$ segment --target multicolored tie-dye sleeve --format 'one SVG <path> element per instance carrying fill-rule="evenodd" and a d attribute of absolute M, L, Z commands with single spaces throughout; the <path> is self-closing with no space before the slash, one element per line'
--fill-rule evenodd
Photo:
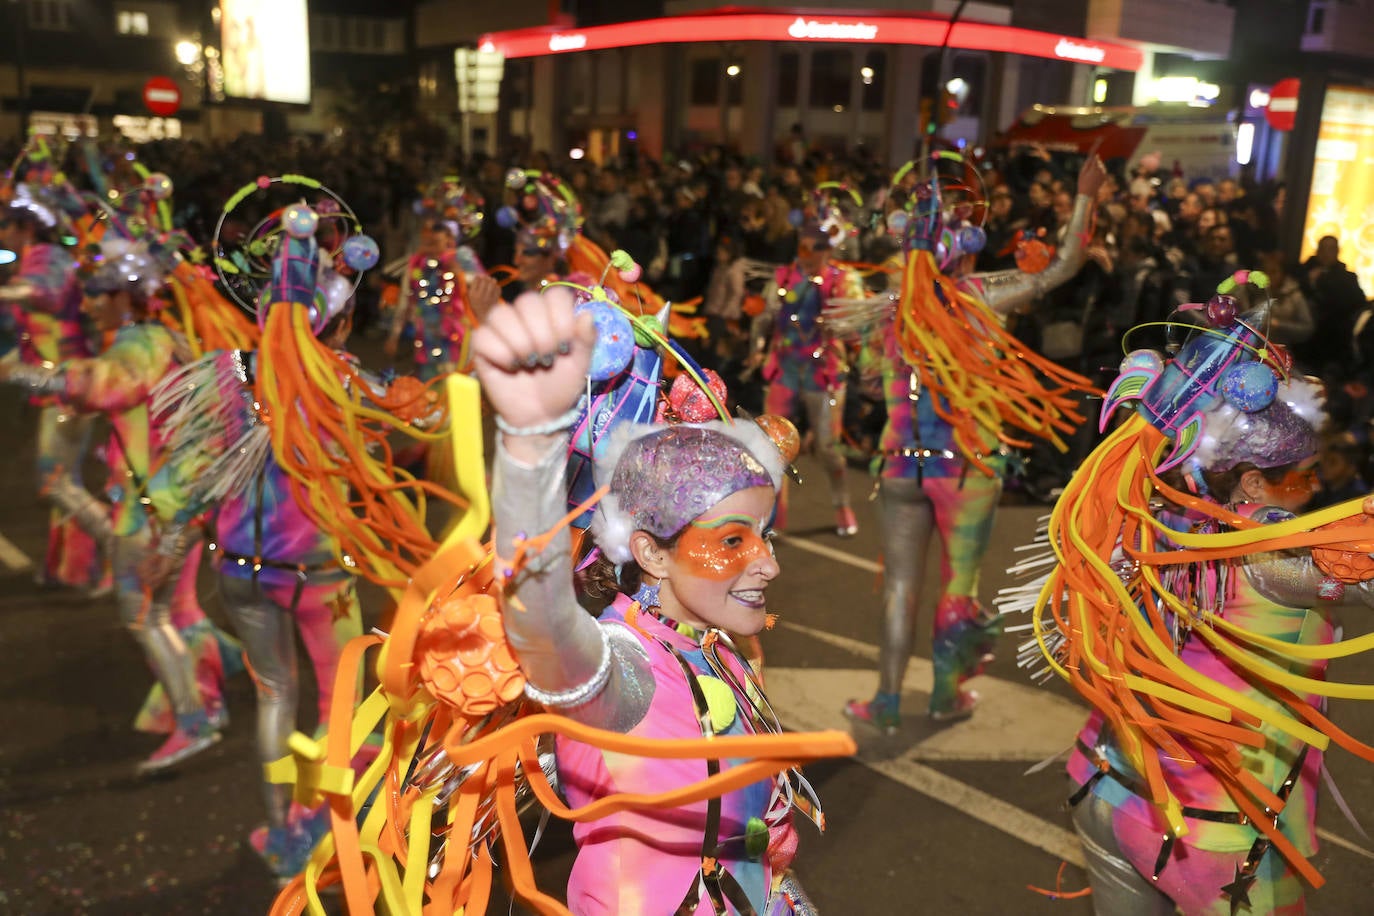
<path fill-rule="evenodd" d="M 119 330 L 109 349 L 97 357 L 67 361 L 63 367 L 66 380 L 64 400 L 82 409 L 108 413 L 125 412 L 146 404 L 152 389 L 166 373 L 173 363 L 174 341 L 166 330 L 154 325 L 137 325 Z"/>

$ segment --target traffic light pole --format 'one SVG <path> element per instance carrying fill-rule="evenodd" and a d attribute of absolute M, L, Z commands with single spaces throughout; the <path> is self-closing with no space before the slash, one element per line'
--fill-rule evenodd
<path fill-rule="evenodd" d="M 16 77 L 20 124 L 20 138 L 27 138 L 30 124 L 30 103 L 27 82 L 26 64 L 27 22 L 28 9 L 23 0 L 10 0 L 10 6 L 15 22 L 14 34 L 16 57 Z"/>
<path fill-rule="evenodd" d="M 938 51 L 936 74 L 932 86 L 924 88 L 928 93 L 921 108 L 928 106 L 929 114 L 921 140 L 919 161 L 924 164 L 930 155 L 933 136 L 939 130 L 940 120 L 939 108 L 942 98 L 942 91 L 945 81 L 946 55 L 953 29 L 960 18 L 968 0 L 960 0 L 949 20 L 944 37 Z"/>

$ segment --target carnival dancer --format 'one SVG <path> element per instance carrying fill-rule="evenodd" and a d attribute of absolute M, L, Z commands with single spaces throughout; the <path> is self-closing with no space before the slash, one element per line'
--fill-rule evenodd
<path fill-rule="evenodd" d="M 1356 499 L 1304 516 L 1293 515 L 1313 493 L 1321 411 L 1318 387 L 1290 377 L 1291 357 L 1265 339 L 1266 305 L 1240 316 L 1231 290 L 1246 282 L 1266 287 L 1264 274 L 1241 271 L 1205 307 L 1206 320 L 1171 360 L 1150 349 L 1129 353 L 1103 407 L 1104 427 L 1118 406 L 1134 401 L 1136 409 L 1087 459 L 1054 509 L 1046 537 L 1057 561 L 1048 575 L 1007 595 L 1004 607 L 1029 606 L 1036 638 L 1022 647 L 1027 660 L 1040 656 L 1094 707 L 1077 739 L 1068 765 L 1074 825 L 1083 841 L 1096 912 L 1103 914 L 1305 913 L 1304 884 L 1322 884 L 1309 859 L 1316 850 L 1316 802 L 1324 749 L 1332 742 L 1374 761 L 1374 748 L 1347 735 L 1324 716 L 1327 696 L 1374 697 L 1371 688 L 1325 681 L 1328 659 L 1360 651 L 1359 639 L 1341 642 L 1329 609 L 1348 592 L 1374 605 L 1374 570 L 1369 561 L 1374 502 Z"/>
<path fill-rule="evenodd" d="M 848 364 L 842 344 L 824 334 L 823 327 L 831 299 L 854 299 L 863 295 L 861 282 L 855 273 L 830 263 L 832 245 L 831 230 L 816 223 L 800 231 L 797 254 L 792 263 L 774 271 L 773 285 L 765 295 L 765 311 L 753 320 L 751 365 L 762 365 L 762 376 L 767 383 L 764 406 L 767 413 L 797 421 L 804 412 L 816 451 L 826 471 L 835 518 L 835 532 L 841 537 L 851 537 L 859 530 L 848 492 L 846 463 L 839 447 Z"/>
<path fill-rule="evenodd" d="M 26 366 L 40 372 L 66 360 L 87 357 L 93 350 L 81 320 L 81 287 L 76 278 L 76 259 L 57 241 L 66 219 L 59 203 L 42 185 L 19 183 L 0 213 L 0 246 L 18 255 L 18 271 L 0 287 L 0 302 L 18 339 L 17 358 Z M 82 514 L 101 513 L 82 483 L 82 465 L 90 439 L 92 418 L 53 398 L 34 395 L 32 402 L 40 407 L 37 442 L 38 492 L 53 505 L 44 564 L 38 581 L 93 589 L 100 583 L 104 562 L 96 541 L 82 526 Z"/>
<path fill-rule="evenodd" d="M 352 511 L 320 509 L 303 477 L 312 475 L 323 501 L 348 499 L 350 480 L 344 471 L 321 467 L 314 458 L 349 467 L 361 503 L 372 504 L 369 488 L 404 489 L 393 473 L 356 452 L 384 434 L 370 432 L 386 407 L 414 410 L 396 423 L 420 422 L 436 412 L 424 386 L 409 378 L 390 387 L 364 373 L 342 348 L 351 330 L 352 281 L 332 270 L 338 257 L 357 274 L 376 264 L 376 244 L 364 236 L 350 235 L 337 251 L 320 251 L 313 236 L 319 220 L 303 203 L 282 212 L 283 233 L 271 280 L 258 302 L 265 343 L 257 350 L 213 353 L 185 367 L 157 389 L 154 410 L 168 428 L 168 460 L 163 470 L 179 500 L 157 556 L 170 555 L 198 516 L 210 512 L 219 596 L 244 645 L 257 687 L 257 753 L 264 765 L 283 756 L 297 723 L 300 686 L 294 637 L 299 632 L 312 664 L 318 691 L 318 723 L 327 721 L 342 645 L 361 634 L 362 619 L 354 581 L 359 569 L 377 576 L 377 566 L 364 566 L 357 543 L 380 543 L 383 530 L 389 540 L 404 508 L 370 528 L 356 526 L 345 544 Z M 291 806 L 289 790 L 263 781 L 268 824 L 252 833 L 251 844 L 279 877 L 295 874 L 327 824 L 327 812 Z M 307 362 L 314 367 L 302 376 L 316 386 L 329 374 L 339 376 L 338 391 L 318 392 L 306 403 L 290 400 L 273 405 L 277 374 L 295 376 Z M 338 417 L 329 406 L 336 397 L 370 414 L 368 423 Z M 158 583 L 170 572 L 170 564 L 154 560 L 142 570 L 148 583 Z M 298 431 L 316 439 L 314 457 L 298 446 Z M 299 417 L 299 427 L 275 427 L 273 417 Z M 296 307 L 303 323 L 293 331 Z M 411 534 L 423 526 L 412 519 Z"/>
<path fill-rule="evenodd" d="M 556 543 L 514 579 L 506 595 L 505 630 L 527 678 L 527 696 L 582 723 L 638 736 L 673 737 L 749 734 L 776 728 L 760 684 L 725 632 L 753 636 L 766 624 L 766 590 L 780 569 L 765 538 L 785 463 L 776 446 L 753 422 L 626 428 L 597 465 L 599 479 L 611 488 L 592 516 L 592 534 L 604 556 L 603 574 L 622 588 L 600 624 L 582 612 L 573 591 L 566 540 Z M 785 778 L 754 783 L 715 801 L 664 813 L 624 814 L 574 829 L 580 852 L 569 884 L 569 909 L 580 914 L 630 912 L 772 912 L 785 895 L 803 912 L 806 898 L 786 871 L 797 843 L 791 820 L 792 789 Z M 551 529 L 563 513 L 565 432 L 584 386 L 594 340 L 590 319 L 574 317 L 571 297 L 555 290 L 494 311 L 474 342 L 479 376 L 500 420 L 494 505 L 498 557 L 513 557 L 521 532 Z M 667 786 L 690 783 L 702 766 L 627 759 L 574 740 L 558 741 L 559 785 L 575 806 L 614 792 L 662 792 Z"/>
<path fill-rule="evenodd" d="M 408 327 L 412 333 L 416 374 L 423 380 L 468 368 L 467 338 L 480 313 L 471 302 L 470 285 L 484 270 L 467 242 L 481 230 L 482 198 L 472 198 L 460 187 L 446 184 L 441 191 L 442 210 L 429 203 L 418 249 L 408 260 L 385 347 L 386 356 L 396 357 L 403 332 Z"/>
<path fill-rule="evenodd" d="M 1082 421 L 1066 392 L 1090 390 L 1090 383 L 1021 348 L 1000 326 L 1004 317 L 1072 277 L 1084 261 L 1083 242 L 1095 195 L 1106 175 L 1100 161 L 1091 156 L 1080 171 L 1073 217 L 1064 242 L 1043 272 L 966 273 L 983 241 L 978 208 L 986 205 L 975 172 L 941 176 L 941 165 L 965 166 L 954 154 L 936 154 L 931 177 L 914 187 L 909 207 L 889 217 L 889 228 L 902 237 L 908 253 L 895 326 L 879 320 L 879 333 L 868 337 L 884 354 L 884 389 L 888 418 L 882 434 L 881 507 L 885 589 L 880 640 L 879 687 L 871 700 L 847 702 L 846 715 L 892 734 L 898 730 L 903 679 L 913 648 L 927 553 L 936 535 L 941 543 L 940 589 L 933 622 L 932 655 L 934 677 L 927 712 L 934 721 L 947 722 L 972 715 L 978 693 L 961 685 L 985 668 L 1003 622 L 977 601 L 978 580 L 1001 495 L 1006 443 L 1027 444 L 1009 437 L 1003 427 L 1063 444 L 1058 438 Z M 879 301 L 874 306 L 890 317 L 893 306 Z M 910 173 L 910 164 L 892 182 L 898 186 Z M 855 315 L 836 322 L 837 332 Z"/>
<path fill-rule="evenodd" d="M 156 296 L 175 251 L 147 243 L 112 238 L 101 244 L 101 252 L 83 281 L 83 311 L 92 318 L 99 333 L 113 333 L 113 343 L 97 357 L 67 360 L 53 367 L 0 364 L 0 380 L 20 384 L 34 393 L 52 395 L 75 409 L 106 414 L 112 429 L 110 449 L 111 474 L 106 493 L 113 505 L 109 514 L 83 489 L 84 504 L 75 513 L 87 529 L 110 541 L 116 598 L 122 620 L 142 648 L 151 670 L 166 692 L 175 715 L 175 727 L 166 742 L 138 766 L 143 773 L 166 769 L 212 746 L 220 737 L 197 687 L 192 659 L 171 618 L 168 605 L 172 583 L 146 592 L 137 569 L 155 539 L 154 506 L 160 496 L 151 485 L 153 449 L 148 411 L 152 388 L 173 368 L 178 344 L 171 332 L 153 318 Z M 190 543 L 183 542 L 173 564 L 180 564 Z"/>

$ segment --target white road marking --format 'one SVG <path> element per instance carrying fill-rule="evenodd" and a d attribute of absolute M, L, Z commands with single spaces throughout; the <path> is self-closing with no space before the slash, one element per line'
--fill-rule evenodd
<path fill-rule="evenodd" d="M 1367 859 L 1374 860 L 1374 852 L 1358 845 L 1323 828 L 1318 828 L 1317 833 L 1320 838 Z"/>
<path fill-rule="evenodd" d="M 776 538 L 782 542 L 801 550 L 831 559 L 835 561 L 874 573 L 882 572 L 881 564 L 832 547 L 805 539 L 794 537 L 779 533 Z"/>
<path fill-rule="evenodd" d="M 2 534 L 0 534 L 0 560 L 10 571 L 21 572 L 31 568 L 33 564 L 29 557 Z"/>

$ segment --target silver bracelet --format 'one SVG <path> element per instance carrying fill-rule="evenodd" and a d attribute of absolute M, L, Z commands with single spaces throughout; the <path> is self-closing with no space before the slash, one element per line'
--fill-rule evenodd
<path fill-rule="evenodd" d="M 572 408 L 563 414 L 545 423 L 526 427 L 516 427 L 509 424 L 498 414 L 495 419 L 495 424 L 498 430 L 506 435 L 515 436 L 528 436 L 551 435 L 562 431 L 573 425 L 582 414 L 582 405 L 580 400 Z"/>
<path fill-rule="evenodd" d="M 597 625 L 603 650 L 601 661 L 596 670 L 588 680 L 581 684 L 562 691 L 543 691 L 526 681 L 524 692 L 529 699 L 547 708 L 556 709 L 572 709 L 586 704 L 603 690 L 609 680 L 612 661 L 612 650 L 604 627 Z"/>

